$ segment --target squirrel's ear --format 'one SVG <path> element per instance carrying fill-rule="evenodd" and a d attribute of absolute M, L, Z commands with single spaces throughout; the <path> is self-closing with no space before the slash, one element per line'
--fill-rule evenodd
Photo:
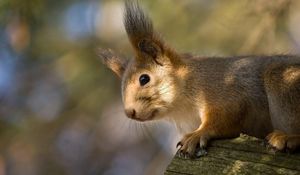
<path fill-rule="evenodd" d="M 151 40 L 144 39 L 142 40 L 138 43 L 138 47 L 139 51 L 145 54 L 146 54 L 152 58 L 155 59 L 161 54 L 162 54 L 162 48 L 160 48 L 160 46 Z"/>
<path fill-rule="evenodd" d="M 143 55 L 145 54 L 149 56 L 154 59 L 155 59 L 161 54 L 163 54 L 164 49 L 164 45 L 162 41 L 159 36 L 155 33 L 151 19 L 146 15 L 140 7 L 138 3 L 138 1 L 134 1 L 129 0 L 125 1 L 125 8 L 124 23 L 127 34 L 131 43 L 135 50 L 137 55 Z"/>
<path fill-rule="evenodd" d="M 102 49 L 98 49 L 97 52 L 97 54 L 101 59 L 103 63 L 104 64 L 109 68 L 121 78 L 125 70 L 127 63 L 126 59 L 123 59 L 118 56 L 112 51 L 109 49 L 106 50 Z"/>

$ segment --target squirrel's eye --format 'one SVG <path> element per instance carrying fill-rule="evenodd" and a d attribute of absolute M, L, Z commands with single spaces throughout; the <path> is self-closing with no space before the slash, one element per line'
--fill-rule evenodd
<path fill-rule="evenodd" d="M 139 78 L 140 85 L 143 86 L 149 82 L 150 80 L 150 79 L 149 75 L 145 74 L 142 74 Z"/>

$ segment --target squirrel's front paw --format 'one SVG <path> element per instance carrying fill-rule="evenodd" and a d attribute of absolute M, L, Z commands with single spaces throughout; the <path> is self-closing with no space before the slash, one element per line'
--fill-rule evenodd
<path fill-rule="evenodd" d="M 194 158 L 206 155 L 207 153 L 205 149 L 204 148 L 206 147 L 208 139 L 200 133 L 196 131 L 195 132 L 185 135 L 182 140 L 178 142 L 176 147 L 180 146 L 180 147 L 177 153 L 178 153 L 179 156 L 183 158 Z"/>

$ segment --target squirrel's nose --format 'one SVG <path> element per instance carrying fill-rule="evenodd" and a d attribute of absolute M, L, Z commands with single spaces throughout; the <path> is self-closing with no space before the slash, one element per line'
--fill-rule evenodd
<path fill-rule="evenodd" d="M 125 113 L 127 116 L 127 117 L 131 118 L 135 118 L 136 116 L 136 111 L 132 108 L 128 109 L 125 109 Z"/>

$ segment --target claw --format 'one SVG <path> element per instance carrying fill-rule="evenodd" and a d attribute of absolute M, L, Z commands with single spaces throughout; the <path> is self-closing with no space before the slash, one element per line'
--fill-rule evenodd
<path fill-rule="evenodd" d="M 184 151 L 180 150 L 178 156 L 179 154 L 179 157 L 183 158 L 184 156 L 183 152 Z"/>
<path fill-rule="evenodd" d="M 176 146 L 177 149 L 180 145 L 182 148 L 183 144 L 180 142 L 182 141 L 179 141 Z"/>
<path fill-rule="evenodd" d="M 277 150 L 276 149 L 276 148 L 271 145 L 267 142 L 266 143 L 266 147 L 267 151 L 268 151 L 274 154 L 277 152 L 279 151 Z"/>
<path fill-rule="evenodd" d="M 188 159 L 189 158 L 189 154 L 187 153 L 185 153 L 184 156 L 185 159 Z"/>
<path fill-rule="evenodd" d="M 207 155 L 207 151 L 204 149 L 199 149 L 196 153 L 196 157 L 199 157 Z"/>
<path fill-rule="evenodd" d="M 273 149 L 268 143 L 266 146 L 267 151 L 268 150 L 269 151 Z"/>
<path fill-rule="evenodd" d="M 269 143 L 268 144 L 268 140 L 264 139 L 262 143 L 261 142 L 262 146 L 268 147 Z"/>

